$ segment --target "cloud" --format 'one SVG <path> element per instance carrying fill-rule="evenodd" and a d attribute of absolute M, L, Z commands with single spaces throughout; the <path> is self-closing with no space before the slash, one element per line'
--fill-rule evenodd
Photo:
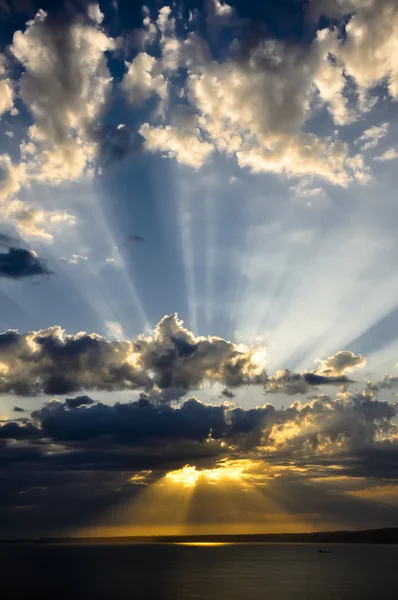
<path fill-rule="evenodd" d="M 265 390 L 267 394 L 278 393 L 284 393 L 290 395 L 302 395 L 307 393 L 314 387 L 326 385 L 337 386 L 345 386 L 354 382 L 345 375 L 359 368 L 365 367 L 366 359 L 360 355 L 356 355 L 349 351 L 339 351 L 335 355 L 323 360 L 317 359 L 314 361 L 319 364 L 315 371 L 305 372 L 302 374 L 294 373 L 287 369 L 277 371 L 275 375 L 269 377 L 265 384 Z"/>
<path fill-rule="evenodd" d="M 145 139 L 145 148 L 153 152 L 158 151 L 164 152 L 170 157 L 175 157 L 179 163 L 195 168 L 200 168 L 214 149 L 213 145 L 201 139 L 201 133 L 198 127 L 184 128 L 185 129 L 169 126 L 164 126 L 154 127 L 145 122 L 140 128 L 139 132 Z"/>
<path fill-rule="evenodd" d="M 60 211 L 49 211 L 30 206 L 23 202 L 15 198 L 23 186 L 29 186 L 29 176 L 27 173 L 27 166 L 23 161 L 18 164 L 13 164 L 9 156 L 4 154 L 0 156 L 0 217 L 6 222 L 15 226 L 21 235 L 29 237 L 38 237 L 48 242 L 52 242 L 54 238 L 50 231 L 62 225 L 74 225 L 76 221 L 75 217 L 68 213 Z"/>
<path fill-rule="evenodd" d="M 382 162 L 384 162 L 397 159 L 398 157 L 398 153 L 395 148 L 391 148 L 387 150 L 382 154 L 380 156 L 374 157 L 374 160 Z"/>
<path fill-rule="evenodd" d="M 122 340 L 124 336 L 124 334 L 122 326 L 119 322 L 115 321 L 109 321 L 105 322 L 106 335 L 112 339 L 118 340 Z"/>
<path fill-rule="evenodd" d="M 83 255 L 78 254 L 74 254 L 69 258 L 62 257 L 60 260 L 69 264 L 77 265 L 78 264 L 83 263 L 88 260 L 88 257 Z"/>
<path fill-rule="evenodd" d="M 207 405 L 191 397 L 179 406 L 156 405 L 141 397 L 136 402 L 109 404 L 94 403 L 87 396 L 64 402 L 53 400 L 32 413 L 32 421 L 21 423 L 8 421 L 1 426 L 2 438 L 17 439 L 28 439 L 32 437 L 47 440 L 52 444 L 64 444 L 66 449 L 78 448 L 81 443 L 100 444 L 104 450 L 120 445 L 133 448 L 146 448 L 149 453 L 160 444 L 173 444 L 183 462 L 186 458 L 185 451 L 190 452 L 189 444 L 213 445 L 214 455 L 229 454 L 243 458 L 248 450 L 256 449 L 256 457 L 281 460 L 283 456 L 297 460 L 312 457 L 326 457 L 359 456 L 366 451 L 382 451 L 388 441 L 398 451 L 398 429 L 394 420 L 397 414 L 397 405 L 377 400 L 369 391 L 355 394 L 341 393 L 335 398 L 322 394 L 305 403 L 295 402 L 288 408 L 277 410 L 270 404 L 251 409 L 236 408 L 228 403 L 219 405 Z"/>
<path fill-rule="evenodd" d="M 41 210 L 34 207 L 30 207 L 19 201 L 13 201 L 8 204 L 13 220 L 15 220 L 17 228 L 23 237 L 38 237 L 48 242 L 52 242 L 54 238 L 53 234 L 48 231 L 48 229 L 52 230 L 61 225 L 75 226 L 76 222 L 76 217 L 66 212 L 50 211 Z"/>
<path fill-rule="evenodd" d="M 0 116 L 9 111 L 13 108 L 13 91 L 11 85 L 10 79 L 2 79 L 0 82 Z"/>
<path fill-rule="evenodd" d="M 127 63 L 127 71 L 122 81 L 121 86 L 131 104 L 138 105 L 149 99 L 152 95 L 156 94 L 159 98 L 163 99 L 167 98 L 168 90 L 167 82 L 162 73 L 160 65 L 156 59 L 144 52 L 140 52 L 129 65 Z"/>
<path fill-rule="evenodd" d="M 211 0 L 215 13 L 218 17 L 227 17 L 231 16 L 232 13 L 233 15 L 233 8 L 228 4 L 222 0 Z"/>
<path fill-rule="evenodd" d="M 384 138 L 388 133 L 389 127 L 389 123 L 384 123 L 379 126 L 374 126 L 364 131 L 362 135 L 358 139 L 356 143 L 362 143 L 361 150 L 364 151 L 376 148 L 380 140 Z"/>
<path fill-rule="evenodd" d="M 217 382 L 230 387 L 248 384 L 260 384 L 265 381 L 264 365 L 257 360 L 256 349 L 240 346 L 217 337 L 196 337 L 184 327 L 175 314 L 163 318 L 155 328 L 153 336 L 140 336 L 132 341 L 107 341 L 99 335 L 82 332 L 76 335 L 68 335 L 59 327 L 23 334 L 11 330 L 0 335 L 0 361 L 3 369 L 0 381 L 0 392 L 30 395 L 44 392 L 52 395 L 92 389 L 106 390 L 143 389 L 150 391 L 156 386 L 164 393 L 168 390 L 174 390 L 168 400 L 173 400 L 173 393 L 177 393 L 176 400 L 189 390 L 196 388 L 207 382 Z"/>
<path fill-rule="evenodd" d="M 30 422 L 28 422 L 23 424 L 15 422 L 10 421 L 5 423 L 0 426 L 0 440 L 4 440 L 8 439 L 13 440 L 28 440 L 32 439 L 39 438 L 41 434 L 39 430 Z"/>
<path fill-rule="evenodd" d="M 334 19 L 348 20 L 345 26 L 345 34 L 341 39 L 340 47 L 336 55 L 343 63 L 346 74 L 354 79 L 358 87 L 362 109 L 367 110 L 374 105 L 374 99 L 369 98 L 369 91 L 379 83 L 385 82 L 392 99 L 398 99 L 398 64 L 396 58 L 396 40 L 398 33 L 398 8 L 395 0 L 369 0 L 365 3 L 358 0 L 311 0 L 313 13 L 317 15 L 324 14 Z"/>
<path fill-rule="evenodd" d="M 317 374 L 329 377 L 336 377 L 344 375 L 348 372 L 352 372 L 357 369 L 365 367 L 366 361 L 364 356 L 360 355 L 356 355 L 352 352 L 344 350 L 338 352 L 334 355 L 324 360 L 317 359 L 316 361 L 319 365 L 316 371 Z"/>
<path fill-rule="evenodd" d="M 4 55 L 0 53 L 0 118 L 5 113 L 11 111 L 14 105 L 14 94 L 13 87 L 11 81 L 7 76 L 6 64 L 6 60 Z"/>
<path fill-rule="evenodd" d="M 75 409 L 80 407 L 81 406 L 88 406 L 93 404 L 95 402 L 90 397 L 86 396 L 79 396 L 75 398 L 66 398 L 65 401 L 65 406 L 69 409 Z"/>
<path fill-rule="evenodd" d="M 215 24 L 227 25 L 231 24 L 236 16 L 236 11 L 228 3 L 223 0 L 207 0 L 207 6 L 208 20 L 212 25 Z"/>
<path fill-rule="evenodd" d="M 4 277 L 14 279 L 21 279 L 27 277 L 39 275 L 48 275 L 52 273 L 46 266 L 44 262 L 40 259 L 34 251 L 29 251 L 25 249 L 10 247 L 7 253 L 0 253 L 0 277 Z"/>
<path fill-rule="evenodd" d="M 25 31 L 15 32 L 10 50 L 24 69 L 20 82 L 20 97 L 34 118 L 34 123 L 29 129 L 29 140 L 32 147 L 28 163 L 30 176 L 39 181 L 54 184 L 67 180 L 76 180 L 83 176 L 94 162 L 97 150 L 95 142 L 91 139 L 90 130 L 100 117 L 107 101 L 112 80 L 106 63 L 105 52 L 114 48 L 114 43 L 99 27 L 98 22 L 89 25 L 78 19 L 70 21 L 50 17 L 45 11 L 39 10 L 34 19 L 28 22 Z"/>
<path fill-rule="evenodd" d="M 277 371 L 275 375 L 270 376 L 266 382 L 264 387 L 267 394 L 280 393 L 291 395 L 303 395 L 308 393 L 313 386 L 329 385 L 338 386 L 345 386 L 352 381 L 345 376 L 326 376 L 311 372 L 306 372 L 302 374 L 291 372 L 289 369 Z"/>
<path fill-rule="evenodd" d="M 235 397 L 235 395 L 230 389 L 226 388 L 224 388 L 221 392 L 221 396 L 228 398 L 232 399 L 231 398 Z"/>
<path fill-rule="evenodd" d="M 162 59 L 157 59 L 141 52 L 130 65 L 132 101 L 142 101 L 157 93 L 158 78 L 181 66 L 188 70 L 181 96 L 188 100 L 189 106 L 181 103 L 173 107 L 170 122 L 159 126 L 144 122 L 140 130 L 148 150 L 163 152 L 185 165 L 199 169 L 214 149 L 236 158 L 240 166 L 255 172 L 269 172 L 290 177 L 320 177 L 334 184 L 345 186 L 355 179 L 362 183 L 369 177 L 361 154 L 350 156 L 349 145 L 330 136 L 321 136 L 303 129 L 312 116 L 314 101 L 318 95 L 328 107 L 336 123 L 345 124 L 356 120 L 356 113 L 348 107 L 348 100 L 343 94 L 346 84 L 341 65 L 331 58 L 331 49 L 340 47 L 337 33 L 329 36 L 321 31 L 311 47 L 292 46 L 269 38 L 260 39 L 247 49 L 237 39 L 222 62 L 214 59 L 206 42 L 195 33 L 189 34 L 177 43 L 171 9 L 165 6 L 160 12 L 157 24 L 161 37 Z M 230 6 L 219 2 L 209 5 L 214 14 L 230 14 Z M 176 43 L 173 59 L 165 58 L 164 37 Z M 177 116 L 183 107 L 190 113 L 189 119 L 178 120 Z"/>

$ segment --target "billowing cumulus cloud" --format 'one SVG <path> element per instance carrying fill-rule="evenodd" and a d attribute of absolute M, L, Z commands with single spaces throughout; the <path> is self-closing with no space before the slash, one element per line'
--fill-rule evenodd
<path fill-rule="evenodd" d="M 167 83 L 155 58 L 144 52 L 140 52 L 129 65 L 121 86 L 131 104 L 139 104 L 148 99 L 154 94 L 158 95 L 160 98 L 165 99 L 167 95 Z"/>
<path fill-rule="evenodd" d="M 365 357 L 360 355 L 356 355 L 352 352 L 348 351 L 339 351 L 338 353 L 324 360 L 317 359 L 318 367 L 316 373 L 321 375 L 334 377 L 344 375 L 348 372 L 351 372 L 359 368 L 363 368 L 366 363 Z"/>
<path fill-rule="evenodd" d="M 94 403 L 94 400 L 87 396 L 79 396 L 75 398 L 66 398 L 65 402 L 65 406 L 70 409 L 79 408 L 77 407 L 84 406 L 88 406 Z"/>
<path fill-rule="evenodd" d="M 2 439 L 24 439 L 40 438 L 72 448 L 75 443 L 102 442 L 108 446 L 114 444 L 129 447 L 143 447 L 150 441 L 154 448 L 159 444 L 188 442 L 198 444 L 214 444 L 215 454 L 242 453 L 256 448 L 259 455 L 278 456 L 288 452 L 291 457 L 342 455 L 352 452 L 357 453 L 371 449 L 383 448 L 386 442 L 394 445 L 398 443 L 398 428 L 394 420 L 397 414 L 397 405 L 377 400 L 370 391 L 355 394 L 341 393 L 334 399 L 326 395 L 320 395 L 305 403 L 295 402 L 288 408 L 276 410 L 270 403 L 253 409 L 237 408 L 230 404 L 206 405 L 194 398 L 188 399 L 179 406 L 156 405 L 141 397 L 135 402 L 114 405 L 94 404 L 85 396 L 63 403 L 55 399 L 32 412 L 32 421 L 26 420 L 22 423 L 7 420 L 1 427 Z"/>
<path fill-rule="evenodd" d="M 108 166 L 143 148 L 150 152 L 157 152 L 197 170 L 218 151 L 236 159 L 239 165 L 255 173 L 271 173 L 298 180 L 296 187 L 300 191 L 300 179 L 308 182 L 307 190 L 321 190 L 312 179 L 322 179 L 334 185 L 347 186 L 352 182 L 367 183 L 372 176 L 363 152 L 374 148 L 387 132 L 389 124 L 381 123 L 365 130 L 354 145 L 331 127 L 322 135 L 311 124 L 323 107 L 336 126 L 344 126 L 360 120 L 378 99 L 373 86 L 385 82 L 391 98 L 397 98 L 395 48 L 397 10 L 393 0 L 384 0 L 379 6 L 372 0 L 365 4 L 355 1 L 313 0 L 307 9 L 314 16 L 325 15 L 333 19 L 329 27 L 318 30 L 311 43 L 306 45 L 278 40 L 269 35 L 255 35 L 249 44 L 237 34 L 232 44 L 216 56 L 201 35 L 193 17 L 185 23 L 183 14 L 167 5 L 155 13 L 143 7 L 143 26 L 122 38 L 113 39 L 106 33 L 105 18 L 97 3 L 83 3 L 78 10 L 37 11 L 21 30 L 15 32 L 8 52 L 23 70 L 19 80 L 13 81 L 3 58 L 0 62 L 1 112 L 12 111 L 15 98 L 24 103 L 33 120 L 20 146 L 21 160 L 17 162 L 6 155 L 0 158 L 7 175 L 1 181 L 1 213 L 24 236 L 39 236 L 48 241 L 53 241 L 52 223 L 55 218 L 71 225 L 75 218 L 61 211 L 50 211 L 22 204 L 16 195 L 33 181 L 53 185 L 95 175 L 97 167 Z M 131 106 L 139 111 L 139 122 L 133 127 L 103 122 L 105 110 L 119 88 Z M 225 2 L 212 0 L 207 3 L 207 19 L 216 27 L 245 28 L 233 6 Z M 114 51 L 118 57 L 123 49 L 128 59 L 119 85 L 114 84 L 107 57 Z M 393 148 L 374 158 L 380 162 L 396 158 Z M 364 42 L 366 38 L 372 40 L 371 48 Z"/>
<path fill-rule="evenodd" d="M 323 506 L 314 511 L 318 514 L 328 514 L 328 499 L 322 492 L 329 489 L 331 506 L 339 505 L 339 518 L 345 515 L 348 523 L 356 522 L 348 508 L 346 493 L 371 494 L 373 485 L 387 491 L 398 475 L 397 468 L 398 446 L 397 405 L 376 398 L 372 390 L 356 393 L 339 393 L 335 398 L 322 394 L 306 402 L 295 402 L 285 409 L 266 404 L 252 409 L 244 409 L 227 402 L 217 405 L 205 404 L 192 397 L 177 406 L 152 402 L 142 394 L 137 401 L 112 404 L 95 403 L 87 396 L 69 398 L 64 402 L 54 399 L 32 412 L 31 417 L 0 422 L 0 459 L 6 470 L 1 471 L 0 478 L 7 476 L 8 497 L 4 504 L 23 503 L 25 496 L 19 496 L 20 489 L 29 494 L 27 500 L 33 504 L 33 488 L 45 480 L 53 498 L 61 484 L 59 505 L 62 509 L 61 524 L 65 527 L 65 507 L 71 494 L 79 504 L 79 514 L 71 518 L 74 525 L 82 518 L 84 496 L 80 472 L 89 482 L 90 504 L 89 517 L 102 508 L 92 502 L 97 496 L 107 500 L 111 506 L 121 498 L 120 491 L 127 481 L 126 497 L 170 471 L 189 465 L 191 470 L 207 468 L 234 468 L 234 473 L 243 474 L 245 487 L 261 490 L 266 482 L 267 493 L 275 492 L 291 499 L 291 509 L 296 514 L 300 509 L 300 502 L 305 501 L 304 511 L 312 515 L 311 501 Z M 44 498 L 36 497 L 32 511 L 40 519 Z M 378 505 L 377 501 L 369 505 L 369 522 L 373 523 Z M 48 510 L 44 518 L 48 527 Z M 360 506 L 354 502 L 354 513 Z"/>
<path fill-rule="evenodd" d="M 5 277 L 13 279 L 19 279 L 39 275 L 49 275 L 51 272 L 34 251 L 30 251 L 25 249 L 10 247 L 7 253 L 0 253 L 0 277 Z"/>
<path fill-rule="evenodd" d="M 163 318 L 156 328 L 152 337 L 140 336 L 132 341 L 107 341 L 99 335 L 82 332 L 76 335 L 67 335 L 59 326 L 23 335 L 16 331 L 9 331 L 0 335 L 0 360 L 1 366 L 0 391 L 31 395 L 43 392 L 49 394 L 63 394 L 86 389 L 114 390 L 133 389 L 151 390 L 155 387 L 161 390 L 173 390 L 167 400 L 177 399 L 190 389 L 195 388 L 206 382 L 218 382 L 228 386 L 263 383 L 266 377 L 263 365 L 256 360 L 256 349 L 245 348 L 217 337 L 196 337 L 182 326 L 176 315 Z"/>
<path fill-rule="evenodd" d="M 375 102 L 367 96 L 371 88 L 384 80 L 387 82 L 388 90 L 392 98 L 398 99 L 398 68 L 396 40 L 398 33 L 398 8 L 395 0 L 371 0 L 364 2 L 360 0 L 311 0 L 312 8 L 317 15 L 324 14 L 333 18 L 350 17 L 346 26 L 346 37 L 342 40 L 337 55 L 344 65 L 345 72 L 354 79 L 358 86 L 363 109 L 371 107 Z"/>
<path fill-rule="evenodd" d="M 343 125 L 358 119 L 357 111 L 350 106 L 345 91 L 347 84 L 342 60 L 338 57 L 342 46 L 337 30 L 319 32 L 311 47 L 294 46 L 268 38 L 257 40 L 249 49 L 236 39 L 227 56 L 222 62 L 214 59 L 206 42 L 195 33 L 190 33 L 183 39 L 177 40 L 171 8 L 165 7 L 160 12 L 156 24 L 159 30 L 162 59 L 156 59 L 145 52 L 140 52 L 128 67 L 122 86 L 131 102 L 141 102 L 154 94 L 163 97 L 166 81 L 179 65 L 188 71 L 182 95 L 186 97 L 196 117 L 196 123 L 189 132 L 186 123 L 177 124 L 173 122 L 155 126 L 146 122 L 139 131 L 146 139 L 147 149 L 166 153 L 183 164 L 197 168 L 201 166 L 215 147 L 220 151 L 236 157 L 240 166 L 249 168 L 254 172 L 270 172 L 291 177 L 319 177 L 343 186 L 356 179 L 363 184 L 370 176 L 361 154 L 352 154 L 348 145 L 332 136 L 322 137 L 303 128 L 311 118 L 317 99 L 327 107 L 336 124 Z M 228 4 L 216 2 L 208 5 L 213 18 L 227 18 L 234 13 Z M 167 55 L 167 44 L 173 47 Z M 172 109 L 177 113 L 182 104 Z"/>
<path fill-rule="evenodd" d="M 290 395 L 307 394 L 311 388 L 324 385 L 341 386 L 345 386 L 354 382 L 346 375 L 362 367 L 367 363 L 365 357 L 353 353 L 349 351 L 339 351 L 334 355 L 323 360 L 317 359 L 318 367 L 313 371 L 304 372 L 303 374 L 298 373 L 294 373 L 287 369 L 278 371 L 275 375 L 270 376 L 265 383 L 265 389 L 266 393 L 284 393 Z"/>
<path fill-rule="evenodd" d="M 90 133 L 101 113 L 107 100 L 112 79 L 106 63 L 105 52 L 114 48 L 114 43 L 99 27 L 99 23 L 86 24 L 78 20 L 70 22 L 61 22 L 40 10 L 33 20 L 29 21 L 25 31 L 16 31 L 10 50 L 24 70 L 19 83 L 21 99 L 32 114 L 35 123 L 29 128 L 29 143 L 26 148 L 30 176 L 38 180 L 52 184 L 80 178 L 94 161 L 96 154 L 96 146 Z"/>

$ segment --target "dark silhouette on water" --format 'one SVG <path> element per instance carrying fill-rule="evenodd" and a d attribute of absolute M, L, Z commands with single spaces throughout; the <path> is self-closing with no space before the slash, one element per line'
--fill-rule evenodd
<path fill-rule="evenodd" d="M 332 551 L 330 550 L 324 550 L 320 549 L 319 548 L 318 553 L 332 553 Z"/>

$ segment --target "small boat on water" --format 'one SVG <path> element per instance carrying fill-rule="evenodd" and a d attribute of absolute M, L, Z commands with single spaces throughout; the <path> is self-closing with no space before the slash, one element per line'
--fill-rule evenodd
<path fill-rule="evenodd" d="M 318 553 L 332 553 L 332 550 L 324 550 L 320 549 L 319 548 Z"/>

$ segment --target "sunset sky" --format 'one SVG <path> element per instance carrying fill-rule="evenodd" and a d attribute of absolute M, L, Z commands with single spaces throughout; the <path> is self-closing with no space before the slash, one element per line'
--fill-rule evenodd
<path fill-rule="evenodd" d="M 0 0 L 0 332 L 0 446 L 0 537 L 68 535 L 129 535 L 287 532 L 398 526 L 398 269 L 398 43 L 398 5 L 396 0 L 237 0 L 231 4 L 218 0 L 140 3 L 132 0 L 71 1 Z"/>

